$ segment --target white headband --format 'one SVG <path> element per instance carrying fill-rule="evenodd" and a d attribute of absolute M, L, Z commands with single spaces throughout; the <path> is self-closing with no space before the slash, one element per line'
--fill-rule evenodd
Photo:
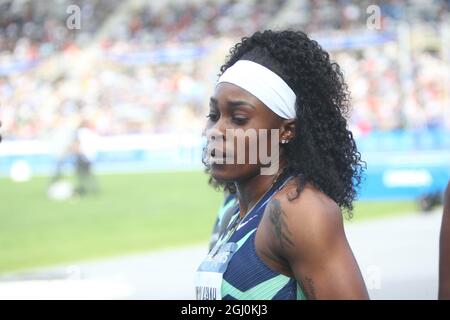
<path fill-rule="evenodd" d="M 296 96 L 292 89 L 286 83 L 282 78 L 267 68 L 257 63 L 247 60 L 239 60 L 225 71 L 220 77 L 216 85 L 223 82 L 231 83 L 238 86 L 252 94 L 262 102 L 276 114 L 285 119 L 292 119 L 296 117 L 296 110 L 295 108 Z"/>

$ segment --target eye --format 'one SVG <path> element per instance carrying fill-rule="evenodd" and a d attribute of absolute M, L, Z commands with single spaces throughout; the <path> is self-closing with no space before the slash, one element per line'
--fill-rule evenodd
<path fill-rule="evenodd" d="M 248 122 L 248 118 L 244 117 L 238 117 L 234 116 L 233 118 L 232 116 L 232 120 L 235 124 L 240 125 L 244 125 Z"/>
<path fill-rule="evenodd" d="M 209 113 L 206 117 L 210 119 L 210 120 L 214 122 L 218 121 L 219 117 L 219 115 L 215 113 Z"/>

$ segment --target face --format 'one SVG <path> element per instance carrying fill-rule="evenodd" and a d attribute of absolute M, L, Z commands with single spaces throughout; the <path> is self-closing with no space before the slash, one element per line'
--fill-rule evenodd
<path fill-rule="evenodd" d="M 216 180 L 224 182 L 234 182 L 247 179 L 261 173 L 261 167 L 267 167 L 268 158 L 261 155 L 272 155 L 272 145 L 278 149 L 280 141 L 287 134 L 286 126 L 290 122 L 281 118 L 268 108 L 257 98 L 234 84 L 226 83 L 220 83 L 216 88 L 214 93 L 210 100 L 210 108 L 205 132 L 208 137 L 208 150 L 212 150 L 215 161 L 210 164 L 210 173 Z"/>

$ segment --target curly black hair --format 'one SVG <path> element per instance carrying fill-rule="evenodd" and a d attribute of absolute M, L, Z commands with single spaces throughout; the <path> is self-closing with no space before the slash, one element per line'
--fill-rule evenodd
<path fill-rule="evenodd" d="M 312 40 L 303 32 L 290 30 L 280 31 L 265 30 L 244 38 L 231 49 L 224 65 L 221 66 L 219 76 L 239 60 L 249 60 L 260 64 L 270 69 L 282 78 L 297 95 L 295 129 L 295 137 L 286 145 L 282 145 L 288 162 L 285 171 L 294 176 L 301 176 L 298 185 L 299 192 L 307 181 L 334 200 L 351 218 L 353 207 L 352 203 L 357 196 L 357 191 L 360 186 L 365 165 L 357 148 L 352 133 L 347 127 L 347 117 L 350 110 L 350 95 L 341 70 L 338 64 L 331 61 L 329 55 L 316 41 Z M 233 184 L 225 184 L 225 189 L 231 193 L 235 192 Z M 212 179 L 212 184 L 218 186 L 217 182 Z"/>

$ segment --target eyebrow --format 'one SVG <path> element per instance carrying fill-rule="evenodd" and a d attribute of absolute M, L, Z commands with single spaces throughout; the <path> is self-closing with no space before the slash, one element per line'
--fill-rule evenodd
<path fill-rule="evenodd" d="M 256 110 L 256 107 L 252 104 L 246 101 L 242 100 L 236 100 L 234 101 L 228 101 L 227 104 L 228 105 L 233 108 L 235 108 L 242 105 L 246 105 Z M 210 99 L 210 103 L 214 105 L 217 105 L 218 103 L 217 99 L 216 99 L 212 97 Z"/>

